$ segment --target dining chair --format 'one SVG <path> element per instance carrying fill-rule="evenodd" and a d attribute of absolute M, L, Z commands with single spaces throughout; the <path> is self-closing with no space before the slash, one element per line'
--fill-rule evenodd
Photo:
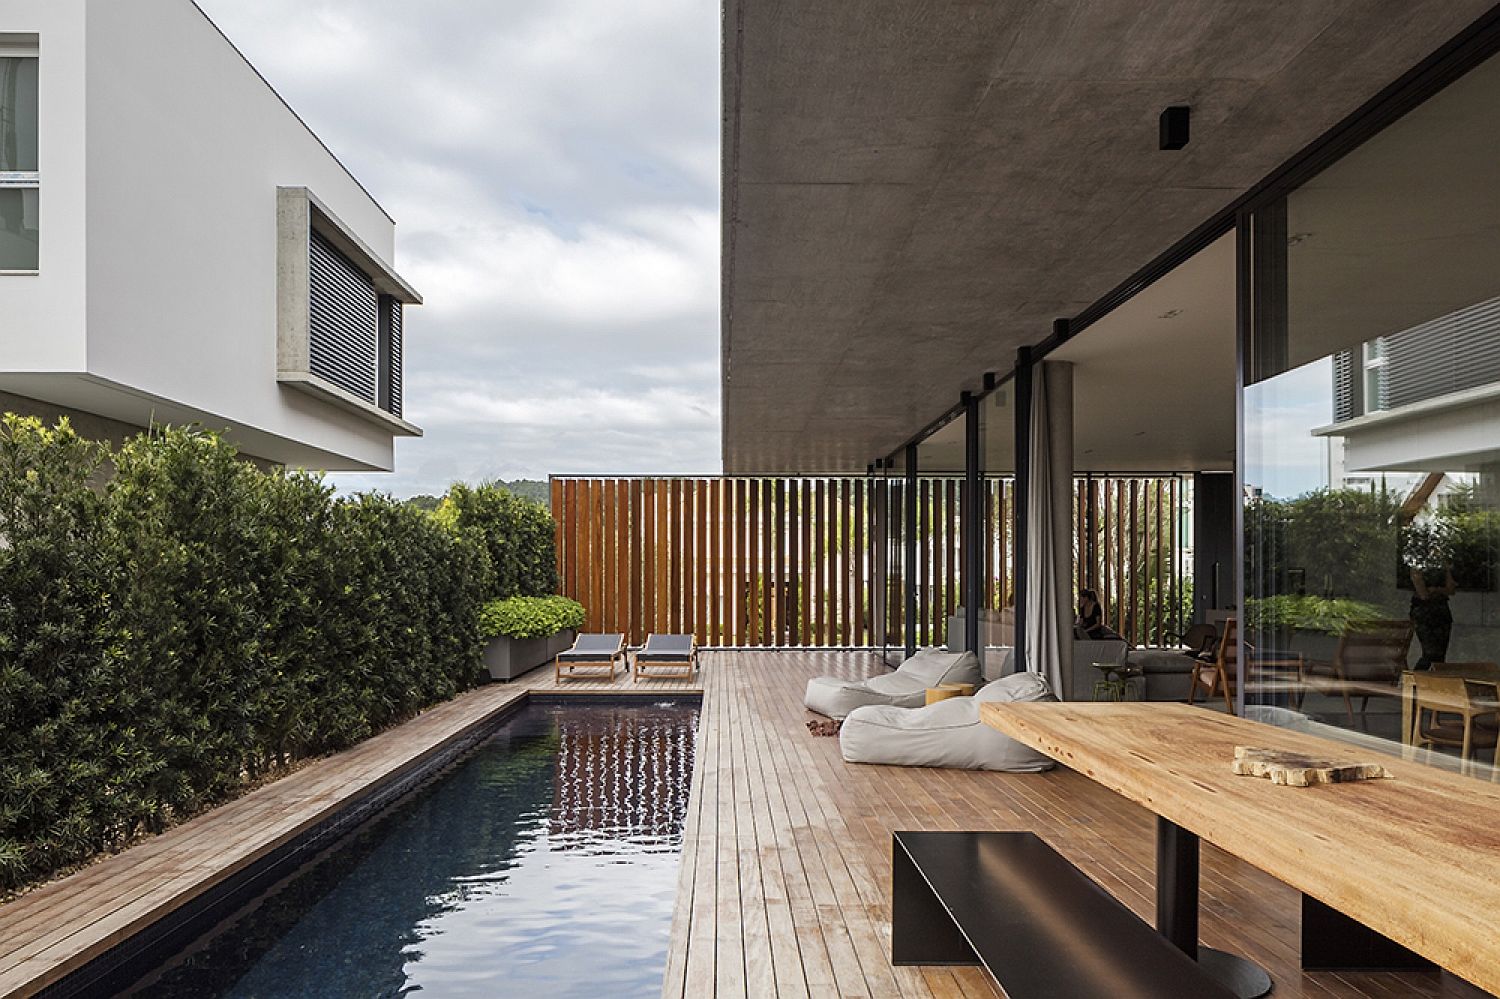
<path fill-rule="evenodd" d="M 1494 775 L 1500 775 L 1500 720 L 1495 699 L 1484 699 L 1483 692 L 1489 687 L 1458 676 L 1445 676 L 1423 671 L 1414 671 L 1406 675 L 1413 689 L 1413 743 L 1416 748 L 1428 750 L 1428 762 L 1435 747 L 1458 748 L 1460 753 L 1460 773 L 1470 773 L 1477 749 L 1490 749 L 1493 753 Z"/>

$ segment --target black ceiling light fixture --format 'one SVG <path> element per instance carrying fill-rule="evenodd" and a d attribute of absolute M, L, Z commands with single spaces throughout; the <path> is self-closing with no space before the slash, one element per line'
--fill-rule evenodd
<path fill-rule="evenodd" d="M 1190 107 L 1186 105 L 1173 105 L 1165 108 L 1161 113 L 1159 121 L 1159 149 L 1164 150 L 1180 150 L 1188 144 L 1190 136 Z"/>

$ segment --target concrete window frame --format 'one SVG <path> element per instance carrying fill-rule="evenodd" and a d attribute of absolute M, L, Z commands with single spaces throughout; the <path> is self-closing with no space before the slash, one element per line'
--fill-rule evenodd
<path fill-rule="evenodd" d="M 311 371 L 311 269 L 309 247 L 314 232 L 321 236 L 367 276 L 378 293 L 404 305 L 422 303 L 422 297 L 306 187 L 281 187 L 277 188 L 278 264 L 278 292 L 277 315 L 278 381 L 287 387 L 309 394 L 380 425 L 399 436 L 422 436 L 418 427 Z"/>

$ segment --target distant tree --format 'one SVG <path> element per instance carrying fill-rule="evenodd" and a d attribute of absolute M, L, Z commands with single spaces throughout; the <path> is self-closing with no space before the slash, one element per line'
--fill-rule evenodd
<path fill-rule="evenodd" d="M 420 494 L 409 498 L 405 501 L 406 505 L 415 509 L 427 512 L 435 511 L 442 502 L 442 497 L 426 494 Z"/>

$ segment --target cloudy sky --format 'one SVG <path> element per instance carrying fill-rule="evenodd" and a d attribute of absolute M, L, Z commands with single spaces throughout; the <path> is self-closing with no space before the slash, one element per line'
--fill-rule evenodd
<path fill-rule="evenodd" d="M 541 478 L 552 472 L 716 472 L 719 468 L 718 285 L 718 3 L 711 0 L 499 0 L 197 0 L 204 9 L 398 221 L 398 268 L 423 294 L 426 304 L 407 311 L 406 416 L 426 430 L 424 439 L 398 441 L 395 475 L 338 477 L 342 486 L 386 488 L 400 495 L 441 491 L 452 479 Z"/>

